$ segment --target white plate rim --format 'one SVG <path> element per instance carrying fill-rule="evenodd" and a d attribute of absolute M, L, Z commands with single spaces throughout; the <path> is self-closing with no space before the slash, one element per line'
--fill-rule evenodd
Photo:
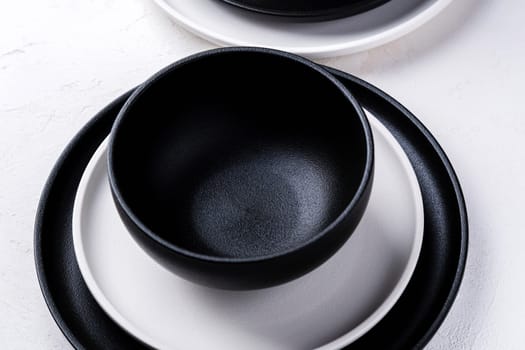
<path fill-rule="evenodd" d="M 368 36 L 359 40 L 351 40 L 341 43 L 307 47 L 301 46 L 284 46 L 280 45 L 270 46 L 271 48 L 290 52 L 315 58 L 324 58 L 349 54 L 367 50 L 397 39 L 416 29 L 430 20 L 447 7 L 454 0 L 434 0 L 433 2 L 390 28 L 380 31 L 373 35 Z M 156 4 L 172 18 L 177 23 L 194 34 L 220 46 L 254 46 L 253 43 L 219 33 L 199 24 L 191 18 L 179 12 L 168 3 L 167 0 L 153 0 Z"/>
<path fill-rule="evenodd" d="M 424 232 L 424 211 L 421 191 L 415 172 L 409 160 L 401 146 L 387 128 L 370 113 L 365 110 L 372 128 L 383 135 L 385 140 L 394 151 L 400 161 L 412 190 L 412 199 L 415 206 L 415 236 L 410 251 L 410 255 L 404 271 L 392 290 L 379 307 L 357 326 L 347 333 L 315 350 L 333 350 L 342 348 L 350 344 L 362 336 L 379 322 L 395 304 L 404 291 L 410 280 L 417 264 L 423 241 Z M 99 286 L 91 271 L 85 251 L 81 233 L 81 215 L 91 176 L 98 164 L 100 159 L 106 151 L 108 143 L 107 137 L 97 149 L 85 169 L 78 187 L 73 209 L 72 234 L 74 251 L 81 275 L 87 287 L 97 302 L 107 315 L 131 335 L 148 345 L 158 349 L 165 349 L 169 348 L 142 331 L 119 312 L 107 298 Z"/>

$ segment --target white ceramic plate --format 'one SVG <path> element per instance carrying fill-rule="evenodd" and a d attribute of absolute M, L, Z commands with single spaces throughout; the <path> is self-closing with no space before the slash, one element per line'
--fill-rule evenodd
<path fill-rule="evenodd" d="M 219 45 L 264 46 L 317 58 L 347 54 L 368 49 L 398 38 L 415 29 L 436 15 L 453 0 L 393 0 L 381 6 L 358 15 L 330 21 L 307 21 L 290 18 L 260 14 L 237 8 L 217 0 L 153 0 L 175 21 L 194 33 Z"/>
<path fill-rule="evenodd" d="M 337 349 L 349 344 L 369 330 L 390 310 L 405 288 L 414 270 L 422 243 L 424 218 L 422 198 L 414 171 L 400 146 L 384 126 L 374 118 L 369 116 L 375 140 L 375 177 L 369 205 L 361 222 L 347 243 L 329 260 L 311 273 L 284 285 L 261 290 L 236 292 L 211 289 L 190 283 L 167 271 L 143 252 L 127 232 L 120 220 L 112 199 L 107 178 L 106 141 L 101 145 L 90 162 L 82 178 L 74 205 L 73 226 L 74 247 L 81 273 L 89 289 L 102 308 L 121 326 L 142 341 L 158 349 L 304 349 L 308 348 Z"/>

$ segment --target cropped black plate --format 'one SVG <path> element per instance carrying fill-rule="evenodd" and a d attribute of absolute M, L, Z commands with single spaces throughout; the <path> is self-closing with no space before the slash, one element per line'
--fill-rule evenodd
<path fill-rule="evenodd" d="M 228 3 L 251 11 L 272 15 L 294 17 L 308 18 L 317 20 L 320 19 L 325 20 L 345 17 L 358 14 L 373 9 L 391 0 L 221 0 Z"/>
<path fill-rule="evenodd" d="M 448 312 L 456 296 L 463 274 L 467 252 L 468 233 L 466 209 L 459 183 L 449 161 L 437 142 L 424 126 L 405 108 L 380 90 L 354 77 L 335 70 L 331 70 L 351 91 L 365 107 L 369 110 L 385 125 L 401 144 L 413 165 L 422 190 L 425 215 L 425 229 L 422 250 L 415 272 L 407 288 L 399 300 L 386 317 L 364 336 L 351 345 L 347 349 L 399 349 L 422 348 L 433 336 Z M 147 347 L 123 330 L 107 316 L 92 297 L 82 279 L 74 254 L 71 230 L 73 203 L 81 176 L 91 156 L 109 132 L 116 115 L 130 93 L 127 93 L 116 100 L 91 120 L 70 143 L 54 167 L 43 192 L 36 219 L 35 230 L 35 257 L 37 273 L 42 291 L 52 315 L 64 334 L 76 349 L 142 349 Z"/>

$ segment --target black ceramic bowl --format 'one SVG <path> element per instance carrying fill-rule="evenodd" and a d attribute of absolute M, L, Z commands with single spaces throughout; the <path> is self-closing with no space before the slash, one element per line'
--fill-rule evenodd
<path fill-rule="evenodd" d="M 391 0 L 221 0 L 230 4 L 249 10 L 262 13 L 281 16 L 298 17 L 321 19 L 331 19 L 349 16 L 361 13 L 370 10 L 383 4 Z"/>
<path fill-rule="evenodd" d="M 321 264 L 347 240 L 362 216 L 370 194 L 373 171 L 373 144 L 369 125 L 358 103 L 340 83 L 322 68 L 301 57 L 273 50 L 254 48 L 224 48 L 197 54 L 167 67 L 138 88 L 122 109 L 113 127 L 109 148 L 109 180 L 116 205 L 125 224 L 136 241 L 158 262 L 182 277 L 206 285 L 228 289 L 250 289 L 268 287 L 299 277 Z"/>

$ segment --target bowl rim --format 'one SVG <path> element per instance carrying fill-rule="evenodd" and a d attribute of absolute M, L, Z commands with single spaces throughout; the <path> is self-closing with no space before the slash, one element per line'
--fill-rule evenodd
<path fill-rule="evenodd" d="M 241 47 L 226 47 L 203 51 L 186 57 L 173 63 L 162 69 L 149 78 L 136 89 L 127 100 L 119 112 L 110 132 L 107 161 L 108 179 L 114 200 L 130 221 L 140 230 L 140 234 L 169 251 L 179 254 L 187 258 L 206 262 L 230 264 L 247 264 L 277 259 L 295 253 L 312 245 L 331 231 L 343 221 L 366 195 L 367 190 L 373 179 L 374 157 L 374 151 L 373 138 L 370 125 L 361 106 L 350 92 L 342 83 L 329 72 L 316 63 L 295 54 L 279 50 L 259 47 L 239 46 Z M 145 224 L 141 220 L 128 205 L 119 188 L 118 181 L 112 165 L 114 159 L 113 150 L 120 124 L 126 119 L 128 112 L 142 94 L 151 86 L 166 75 L 191 63 L 213 56 L 220 55 L 227 53 L 258 53 L 288 59 L 304 66 L 316 72 L 332 83 L 344 96 L 352 106 L 364 132 L 366 157 L 364 170 L 359 185 L 352 198 L 335 219 L 309 239 L 290 248 L 270 254 L 246 257 L 223 257 L 199 253 L 179 246 L 159 236 Z"/>

